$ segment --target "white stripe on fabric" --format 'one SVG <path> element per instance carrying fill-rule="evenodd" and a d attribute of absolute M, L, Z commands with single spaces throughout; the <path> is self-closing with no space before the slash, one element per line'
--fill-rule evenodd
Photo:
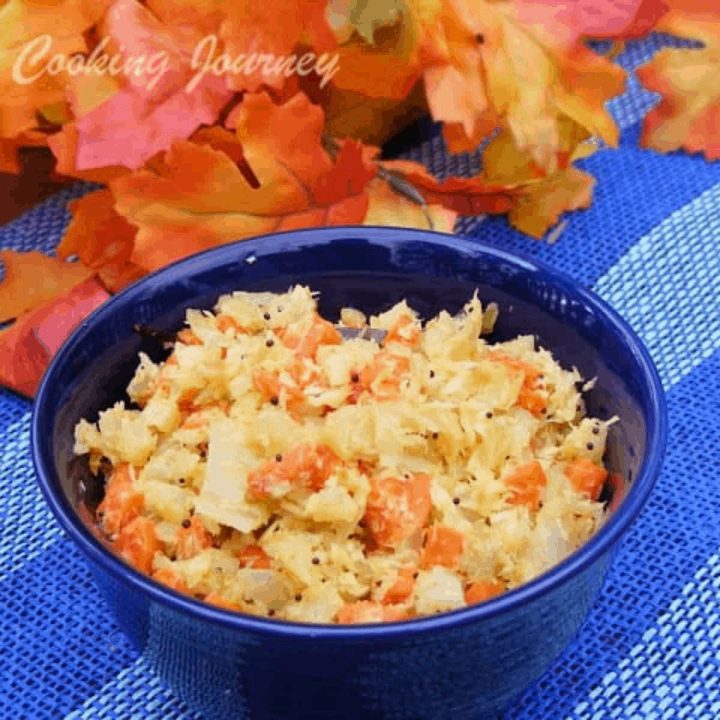
<path fill-rule="evenodd" d="M 677 211 L 640 240 L 596 283 L 596 290 L 626 318 L 646 343 L 656 364 L 666 391 L 720 347 L 720 252 L 716 249 L 720 235 L 720 185 L 716 185 Z M 619 717 L 616 710 L 607 710 L 611 697 L 616 695 L 624 716 L 674 720 L 678 699 L 690 692 L 682 668 L 691 652 L 699 653 L 701 665 L 716 663 L 715 686 L 711 688 L 705 682 L 702 700 L 708 709 L 704 714 L 693 716 L 693 720 L 714 720 L 720 716 L 720 662 L 716 654 L 718 638 L 708 638 L 707 627 L 720 625 L 720 555 L 715 554 L 698 570 L 654 626 L 650 627 L 614 670 L 608 672 L 566 718 L 574 720 L 602 720 Z M 687 622 L 693 618 L 705 619 L 701 622 Z M 714 617 L 717 623 L 705 623 Z"/>
<path fill-rule="evenodd" d="M 6 437 L 22 439 L 15 444 L 5 444 L 0 450 L 0 467 L 13 468 L 3 480 L 10 486 L 3 488 L 4 503 L 0 517 L 0 555 L 3 559 L 0 582 L 42 553 L 62 536 L 62 532 L 43 499 L 35 479 L 29 448 L 30 412 L 20 419 L 8 425 L 2 430 Z"/>
<path fill-rule="evenodd" d="M 720 184 L 711 188 L 667 218 L 636 243 L 596 283 L 595 290 L 622 315 L 642 338 L 650 351 L 666 389 L 672 386 L 720 347 L 720 191 Z"/>
<path fill-rule="evenodd" d="M 114 678 L 106 683 L 98 692 L 88 698 L 81 707 L 77 708 L 65 716 L 64 720 L 134 720 L 139 717 L 145 720 L 165 720 L 171 717 L 180 720 L 182 709 L 170 690 L 164 687 L 155 675 L 144 657 L 140 656 L 137 660 L 117 674 Z M 184 712 L 182 717 L 190 720 L 196 716 Z"/>
<path fill-rule="evenodd" d="M 720 715 L 720 659 L 717 655 L 718 638 L 720 623 L 720 555 L 715 553 L 683 588 L 654 626 L 647 629 L 641 640 L 614 669 L 606 674 L 565 720 L 614 720 L 621 717 L 641 717 L 645 719 L 674 720 L 678 717 L 677 708 L 687 705 L 689 712 L 685 717 L 695 720 L 716 720 Z M 711 671 L 689 684 L 685 667 L 688 663 Z"/>

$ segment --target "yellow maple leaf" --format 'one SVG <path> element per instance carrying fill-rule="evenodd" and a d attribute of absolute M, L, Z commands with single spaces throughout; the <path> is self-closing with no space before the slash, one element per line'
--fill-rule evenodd
<path fill-rule="evenodd" d="M 667 0 L 671 10 L 659 23 L 659 29 L 683 37 L 703 41 L 704 48 L 663 49 L 636 71 L 642 85 L 661 94 L 661 102 L 649 112 L 644 121 L 641 144 L 664 153 L 682 148 L 692 152 L 702 152 L 709 160 L 720 159 L 720 85 L 718 78 L 720 71 L 720 9 L 714 0 Z"/>

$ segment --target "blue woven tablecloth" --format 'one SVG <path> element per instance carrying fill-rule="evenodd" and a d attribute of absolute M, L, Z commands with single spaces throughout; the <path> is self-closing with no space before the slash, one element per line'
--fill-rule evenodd
<path fill-rule="evenodd" d="M 590 211 L 572 214 L 556 244 L 530 241 L 509 228 L 504 218 L 464 221 L 459 232 L 497 246 L 537 256 L 593 287 L 628 320 L 649 347 L 666 389 L 670 415 L 669 449 L 663 473 L 647 508 L 627 538 L 582 633 L 552 669 L 506 712 L 506 720 L 645 718 L 709 720 L 720 718 L 720 349 L 720 166 L 680 153 L 664 156 L 638 148 L 640 119 L 656 99 L 631 80 L 628 94 L 613 102 L 613 111 L 624 132 L 620 150 L 599 153 L 583 163 L 599 179 L 594 203 Z M 145 659 L 127 643 L 98 594 L 84 562 L 46 508 L 34 480 L 29 451 L 30 403 L 0 390 L 0 719 L 31 718 L 194 718 L 148 670 Z M 80 184 L 58 194 L 0 231 L 0 247 L 22 250 L 54 248 L 68 220 L 66 201 L 88 190 Z M 428 163 L 437 173 L 467 173 L 477 168 L 478 157 L 449 157 L 439 137 L 415 149 L 410 156 Z M 638 65 L 668 39 L 658 36 L 629 46 L 619 61 L 629 69 Z"/>

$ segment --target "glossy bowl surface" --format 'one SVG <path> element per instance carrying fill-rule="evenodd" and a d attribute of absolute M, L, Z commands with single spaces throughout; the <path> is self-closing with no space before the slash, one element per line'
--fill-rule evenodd
<path fill-rule="evenodd" d="M 32 430 L 33 458 L 42 492 L 62 526 L 85 556 L 119 623 L 176 693 L 206 717 L 263 720 L 386 718 L 396 720 L 430 720 L 480 718 L 495 712 L 542 674 L 576 634 L 605 575 L 613 550 L 645 503 L 660 469 L 666 440 L 666 413 L 661 383 L 644 347 L 622 319 L 598 297 L 545 265 L 453 236 L 403 229 L 359 227 L 315 229 L 268 236 L 217 248 L 173 265 L 127 288 L 89 317 L 58 352 L 43 381 L 35 403 Z M 606 462 L 625 481 L 624 497 L 601 530 L 577 552 L 537 580 L 489 602 L 470 608 L 404 623 L 349 627 L 301 625 L 232 614 L 175 594 L 131 569 L 105 549 L 80 516 L 79 509 L 95 492 L 72 459 L 73 429 L 79 418 L 96 418 L 99 411 L 123 397 L 141 349 L 158 359 L 157 348 L 131 331 L 137 322 L 172 332 L 181 326 L 186 308 L 211 308 L 219 294 L 236 289 L 280 291 L 298 282 L 320 291 L 320 312 L 333 318 L 344 304 L 377 313 L 404 297 L 427 318 L 443 308 L 455 313 L 477 287 L 482 303 L 497 302 L 501 313 L 492 339 L 502 340 L 533 332 L 564 366 L 576 366 L 585 378 L 597 377 L 597 384 L 587 397 L 589 413 L 602 418 L 621 417 L 609 434 Z"/>

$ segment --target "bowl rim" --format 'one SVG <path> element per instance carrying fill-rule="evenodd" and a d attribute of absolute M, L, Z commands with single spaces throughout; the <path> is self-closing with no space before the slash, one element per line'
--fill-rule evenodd
<path fill-rule="evenodd" d="M 281 639 L 290 637 L 343 642 L 417 635 L 458 628 L 510 612 L 568 582 L 614 547 L 644 507 L 660 473 L 667 440 L 667 409 L 662 383 L 647 349 L 629 325 L 607 302 L 563 272 L 542 261 L 521 253 L 509 252 L 480 241 L 428 230 L 377 226 L 338 226 L 269 233 L 215 247 L 177 261 L 140 279 L 109 299 L 92 313 L 73 331 L 53 358 L 42 379 L 34 402 L 31 425 L 31 451 L 37 482 L 46 501 L 61 526 L 88 559 L 114 578 L 155 602 L 196 619 L 239 631 Z M 199 263 L 246 249 L 245 259 L 289 250 L 288 242 L 306 240 L 314 246 L 342 239 L 385 240 L 386 245 L 402 239 L 427 242 L 464 253 L 485 255 L 531 272 L 537 272 L 550 276 L 556 285 L 563 285 L 582 302 L 599 313 L 621 339 L 639 366 L 648 397 L 648 441 L 643 461 L 627 494 L 615 513 L 585 544 L 537 578 L 486 602 L 435 615 L 397 622 L 349 625 L 310 624 L 263 618 L 225 610 L 173 591 L 132 568 L 101 544 L 64 497 L 50 452 L 50 440 L 41 433 L 51 386 L 56 371 L 97 321 L 113 313 L 115 304 L 142 292 L 143 287 L 156 281 L 160 275 L 174 281 Z"/>

